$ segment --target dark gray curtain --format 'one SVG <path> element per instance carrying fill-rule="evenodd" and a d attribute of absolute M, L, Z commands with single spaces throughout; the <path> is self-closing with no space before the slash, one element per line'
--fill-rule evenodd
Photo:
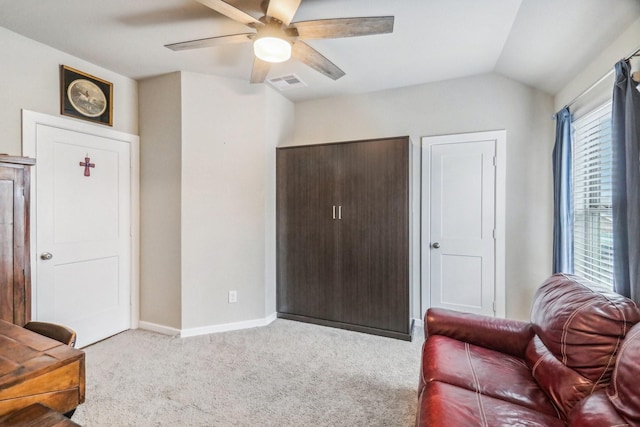
<path fill-rule="evenodd" d="M 613 177 L 612 193 L 613 201 L 614 267 L 614 289 L 619 293 L 640 302 L 640 156 L 640 93 L 631 77 L 631 67 L 628 60 L 622 60 L 615 65 L 615 83 L 613 93 L 612 118 L 612 133 Z"/>
<path fill-rule="evenodd" d="M 572 167 L 571 114 L 567 106 L 556 114 L 556 130 L 555 145 L 553 151 L 553 178 L 554 212 L 553 253 L 553 273 L 563 272 L 572 274 L 574 269 L 573 258 L 573 215 L 572 192 Z"/>

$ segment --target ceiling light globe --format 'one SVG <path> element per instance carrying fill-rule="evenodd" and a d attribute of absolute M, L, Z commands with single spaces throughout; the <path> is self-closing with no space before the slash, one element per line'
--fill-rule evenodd
<path fill-rule="evenodd" d="M 268 62 L 277 63 L 287 61 L 291 56 L 292 45 L 288 41 L 275 37 L 262 37 L 255 40 L 253 44 L 255 55 L 260 59 Z"/>

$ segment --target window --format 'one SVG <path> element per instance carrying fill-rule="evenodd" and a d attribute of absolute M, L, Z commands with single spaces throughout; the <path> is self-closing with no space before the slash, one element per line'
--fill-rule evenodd
<path fill-rule="evenodd" d="M 613 282 L 612 183 L 611 122 L 611 104 L 608 103 L 574 122 L 573 177 L 574 233 L 574 268 L 575 274 L 612 288 Z"/>

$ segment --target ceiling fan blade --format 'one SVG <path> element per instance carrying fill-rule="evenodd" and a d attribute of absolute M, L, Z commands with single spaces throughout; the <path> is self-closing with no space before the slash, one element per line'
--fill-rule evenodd
<path fill-rule="evenodd" d="M 294 23 L 300 37 L 304 39 L 317 39 L 338 38 L 360 36 L 379 34 L 392 33 L 394 25 L 394 16 L 382 16 L 378 17 L 344 18 L 304 21 Z"/>
<path fill-rule="evenodd" d="M 312 47 L 298 39 L 292 46 L 292 56 L 319 72 L 329 77 L 335 81 L 345 75 L 345 72 L 338 67 Z"/>
<path fill-rule="evenodd" d="M 288 26 L 296 13 L 301 2 L 301 0 L 270 0 L 267 8 L 266 15 L 275 18 L 280 21 L 286 26 Z"/>
<path fill-rule="evenodd" d="M 250 37 L 256 33 L 243 33 L 239 34 L 229 35 L 188 41 L 164 45 L 171 50 L 177 51 L 201 48 L 247 42 L 251 41 Z"/>
<path fill-rule="evenodd" d="M 270 63 L 262 60 L 256 57 L 255 56 L 254 60 L 250 82 L 251 84 L 257 83 L 261 83 L 265 80 L 268 73 L 270 69 Z"/>
<path fill-rule="evenodd" d="M 195 0 L 200 3 L 216 11 L 217 12 L 243 24 L 252 27 L 262 27 L 264 24 L 250 15 L 240 10 L 223 0 Z"/>

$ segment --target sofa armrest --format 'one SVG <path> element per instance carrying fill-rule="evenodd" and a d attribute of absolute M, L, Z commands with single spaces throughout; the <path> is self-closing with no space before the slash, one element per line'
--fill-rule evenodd
<path fill-rule="evenodd" d="M 534 335 L 533 329 L 530 323 L 518 320 L 498 318 L 438 308 L 429 308 L 425 316 L 425 338 L 434 335 L 444 335 L 461 341 L 491 349 L 517 357 L 523 358 L 528 344 Z"/>

